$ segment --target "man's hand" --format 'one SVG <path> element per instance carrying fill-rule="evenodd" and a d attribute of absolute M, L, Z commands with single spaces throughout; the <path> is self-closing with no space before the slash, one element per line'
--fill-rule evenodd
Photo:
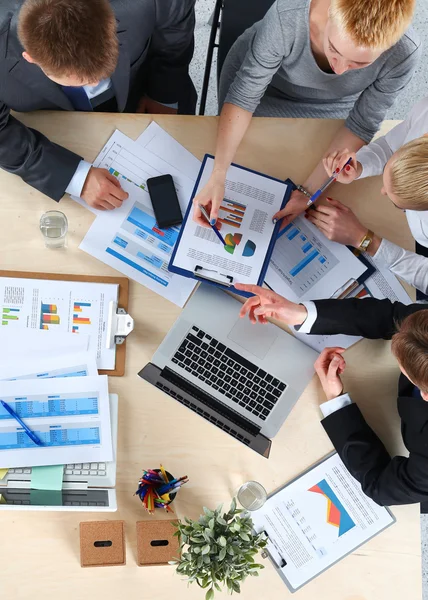
<path fill-rule="evenodd" d="M 342 394 L 343 390 L 343 385 L 340 376 L 345 369 L 346 363 L 344 359 L 341 355 L 346 349 L 339 347 L 334 347 L 330 348 L 325 348 L 316 361 L 314 366 L 328 401 Z"/>
<path fill-rule="evenodd" d="M 211 224 L 215 226 L 217 219 L 220 206 L 224 198 L 225 190 L 225 174 L 214 171 L 206 184 L 193 200 L 193 218 L 200 226 L 209 227 L 209 225 L 199 209 L 199 204 L 205 208 L 210 217 Z M 216 228 L 220 228 L 220 223 Z"/>
<path fill-rule="evenodd" d="M 343 244 L 352 246 L 358 248 L 364 236 L 367 234 L 368 228 L 362 225 L 351 209 L 347 207 L 340 202 L 327 197 L 327 205 L 320 205 L 310 210 L 306 213 L 306 218 L 316 226 L 330 240 Z"/>
<path fill-rule="evenodd" d="M 152 114 L 177 114 L 178 110 L 175 108 L 168 107 L 154 100 L 147 96 L 143 96 L 140 100 L 135 113 Z"/>
<path fill-rule="evenodd" d="M 273 218 L 274 220 L 278 220 L 282 219 L 280 230 L 287 226 L 290 222 L 306 210 L 309 198 L 301 192 L 297 190 L 294 190 L 291 195 L 290 199 L 282 210 L 276 213 Z"/>
<path fill-rule="evenodd" d="M 300 325 L 306 320 L 307 314 L 306 308 L 302 305 L 291 302 L 274 292 L 256 285 L 240 284 L 235 285 L 236 289 L 255 294 L 253 297 L 248 299 L 243 306 L 240 312 L 240 318 L 244 317 L 248 314 L 250 321 L 254 324 L 258 322 L 263 324 L 267 323 L 267 317 L 271 317 L 290 325 Z"/>
<path fill-rule="evenodd" d="M 128 199 L 128 194 L 122 189 L 118 180 L 105 169 L 91 167 L 84 184 L 82 191 L 81 196 L 89 206 L 99 210 L 112 210 L 121 206 L 124 200 Z"/>
<path fill-rule="evenodd" d="M 323 165 L 329 177 L 336 171 L 340 171 L 349 159 L 353 159 L 350 164 L 346 166 L 342 173 L 337 177 L 337 182 L 345 184 L 349 184 L 361 175 L 362 167 L 356 158 L 356 153 L 345 148 L 345 149 L 332 152 L 323 159 Z"/>

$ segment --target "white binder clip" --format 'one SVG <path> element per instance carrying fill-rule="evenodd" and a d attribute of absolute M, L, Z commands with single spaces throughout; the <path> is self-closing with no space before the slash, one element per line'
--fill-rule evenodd
<path fill-rule="evenodd" d="M 122 344 L 125 340 L 129 333 L 133 332 L 134 324 L 134 319 L 122 308 L 118 308 L 116 301 L 110 301 L 107 325 L 107 329 L 106 344 L 107 348 L 111 348 L 117 344 Z"/>

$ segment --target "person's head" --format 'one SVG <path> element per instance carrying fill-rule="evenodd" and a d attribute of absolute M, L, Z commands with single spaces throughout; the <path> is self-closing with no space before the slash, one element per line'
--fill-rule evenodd
<path fill-rule="evenodd" d="M 393 335 L 391 349 L 399 364 L 401 370 L 406 377 L 415 385 L 420 389 L 423 399 L 428 401 L 428 310 L 420 310 L 405 318 L 399 327 L 397 333 Z"/>
<path fill-rule="evenodd" d="M 336 74 L 341 74 L 349 70 L 364 68 L 370 65 L 386 50 L 395 44 L 402 36 L 410 24 L 414 11 L 416 0 L 331 0 L 327 25 L 324 34 L 324 51 L 332 69 Z"/>
<path fill-rule="evenodd" d="M 116 19 L 108 0 L 26 0 L 19 13 L 18 30 L 19 39 L 24 49 L 23 56 L 27 61 L 40 67 L 48 78 L 61 85 L 72 86 L 95 85 L 101 80 L 111 76 L 116 67 L 118 56 L 118 42 L 116 32 Z"/>
<path fill-rule="evenodd" d="M 387 195 L 394 204 L 400 209 L 417 210 L 428 210 L 428 135 L 425 135 L 409 142 L 403 146 L 389 159 L 384 168 L 382 194 Z"/>

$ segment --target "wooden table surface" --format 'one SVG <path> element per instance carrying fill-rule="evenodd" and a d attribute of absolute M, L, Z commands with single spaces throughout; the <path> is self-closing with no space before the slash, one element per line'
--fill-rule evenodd
<path fill-rule="evenodd" d="M 270 460 L 263 458 L 137 377 L 137 372 L 147 363 L 180 312 L 177 307 L 131 280 L 129 310 L 135 320 L 135 330 L 127 342 L 126 375 L 121 378 L 109 378 L 110 391 L 120 394 L 117 487 L 119 509 L 117 513 L 33 512 L 0 512 L 0 594 L 14 600 L 53 598 L 64 600 L 135 598 L 145 600 L 204 599 L 204 591 L 181 580 L 172 567 L 136 567 L 136 521 L 148 518 L 134 494 L 141 467 L 155 467 L 161 462 L 172 472 L 191 477 L 174 506 L 179 516 L 198 517 L 204 505 L 211 507 L 228 502 L 242 482 L 252 479 L 258 480 L 271 492 L 328 453 L 332 447 L 320 423 L 318 401 L 322 390 L 314 377 L 273 442 Z M 421 591 L 419 505 L 392 508 L 398 522 L 296 593 L 299 600 L 384 600 L 420 599 Z M 69 219 L 68 248 L 61 250 L 46 250 L 37 226 L 42 213 L 57 206 L 52 201 L 10 174 L 0 171 L 0 241 L 2 269 L 117 276 L 117 272 L 77 248 L 95 216 L 66 197 L 58 205 Z M 277 177 L 302 181 L 319 159 L 342 121 L 255 118 L 236 156 L 236 162 Z M 387 342 L 364 340 L 348 350 L 345 386 L 392 453 L 403 451 L 396 405 L 398 370 Z M 150 116 L 39 112 L 18 116 L 23 122 L 44 132 L 48 137 L 92 161 L 116 127 L 135 140 L 151 121 Z M 412 238 L 403 214 L 380 194 L 380 177 L 345 186 L 335 185 L 332 196 L 357 206 L 356 212 L 368 226 L 406 248 L 412 248 Z M 125 519 L 128 555 L 126 567 L 80 568 L 78 522 L 101 519 Z M 214 153 L 217 117 L 193 117 L 159 116 L 154 119 L 200 159 L 207 152 Z M 278 600 L 290 594 L 268 561 L 260 578 L 251 578 L 243 586 L 241 598 Z M 386 122 L 383 127 L 385 131 L 394 124 Z"/>

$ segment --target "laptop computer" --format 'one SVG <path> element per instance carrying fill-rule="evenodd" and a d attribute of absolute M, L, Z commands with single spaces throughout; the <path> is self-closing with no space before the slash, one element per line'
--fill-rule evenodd
<path fill-rule="evenodd" d="M 43 510 L 50 511 L 113 512 L 117 510 L 117 501 L 115 488 L 116 480 L 117 436 L 118 428 L 118 394 L 109 394 L 114 461 L 105 463 L 85 463 L 64 465 L 63 489 L 58 491 L 48 490 L 31 490 L 31 467 L 15 469 L 9 469 L 4 479 L 0 481 L 0 510 Z"/>
<path fill-rule="evenodd" d="M 240 302 L 220 289 L 201 283 L 149 363 L 138 373 L 141 377 L 265 457 L 269 456 L 271 440 L 279 430 L 314 373 L 314 363 L 319 354 L 274 324 L 254 326 L 248 319 L 239 318 Z"/>

